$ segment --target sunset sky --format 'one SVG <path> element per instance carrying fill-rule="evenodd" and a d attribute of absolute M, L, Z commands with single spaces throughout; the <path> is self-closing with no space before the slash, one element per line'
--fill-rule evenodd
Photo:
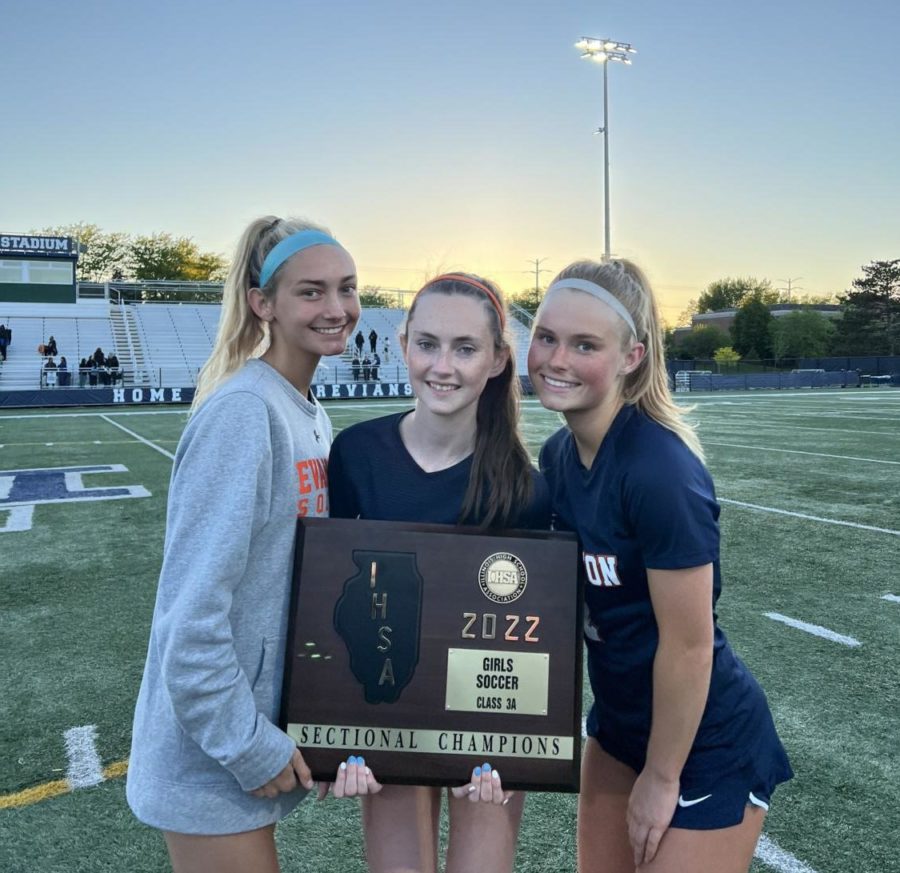
<path fill-rule="evenodd" d="M 79 221 L 138 235 L 160 231 L 192 237 L 202 248 L 230 255 L 245 222 L 260 214 L 304 215 L 327 224 L 356 258 L 362 283 L 412 289 L 440 269 L 466 269 L 495 278 L 511 293 L 534 283 L 532 260 L 545 257 L 542 284 L 575 257 L 600 257 L 603 248 L 602 137 L 591 134 L 602 122 L 602 68 L 581 59 L 573 44 L 581 36 L 608 37 L 635 45 L 634 66 L 609 68 L 612 252 L 633 258 L 650 273 L 670 323 L 709 282 L 724 276 L 756 276 L 782 288 L 789 277 L 801 295 L 844 291 L 870 260 L 900 257 L 900 6 L 893 0 L 756 0 L 752 3 L 705 0 L 632 0 L 533 2 L 391 0 L 342 2 L 203 0 L 18 4 L 0 0 L 0 76 L 5 92 L 0 130 L 0 231 L 14 232 Z"/>

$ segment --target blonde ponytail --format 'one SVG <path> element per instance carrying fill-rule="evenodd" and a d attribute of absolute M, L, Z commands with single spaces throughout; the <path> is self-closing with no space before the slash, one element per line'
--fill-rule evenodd
<path fill-rule="evenodd" d="M 303 230 L 319 230 L 327 233 L 327 229 L 308 221 L 267 216 L 253 221 L 242 234 L 224 287 L 221 313 L 215 342 L 211 355 L 199 372 L 191 413 L 195 412 L 206 398 L 250 358 L 263 354 L 268 346 L 268 335 L 265 324 L 251 310 L 247 297 L 250 289 L 258 286 L 260 272 L 267 253 L 286 237 Z M 265 286 L 260 289 L 266 297 L 274 294 L 280 270 L 276 270 Z"/>

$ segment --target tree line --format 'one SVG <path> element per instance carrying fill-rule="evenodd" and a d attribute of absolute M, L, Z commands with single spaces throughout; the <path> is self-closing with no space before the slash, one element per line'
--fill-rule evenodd
<path fill-rule="evenodd" d="M 829 318 L 810 308 L 774 319 L 769 308 L 772 304 L 789 302 L 764 279 L 727 277 L 711 283 L 681 317 L 689 323 L 692 314 L 735 309 L 736 314 L 729 332 L 714 326 L 699 327 L 675 343 L 672 330 L 667 332 L 667 350 L 670 356 L 727 362 L 741 360 L 781 360 L 808 357 L 900 354 L 900 260 L 874 260 L 861 268 L 863 275 L 852 282 L 852 287 L 835 298 L 842 308 L 838 317 Z M 76 277 L 81 282 L 107 282 L 173 281 L 218 283 L 224 281 L 230 264 L 223 254 L 202 251 L 192 238 L 161 232 L 143 236 L 104 231 L 97 224 L 78 223 L 43 229 L 35 233 L 73 237 L 81 246 Z M 398 306 L 398 299 L 374 285 L 360 289 L 364 306 Z M 533 314 L 540 302 L 544 289 L 529 288 L 512 297 L 515 303 Z M 835 301 L 806 296 L 800 302 L 811 305 Z"/>
<path fill-rule="evenodd" d="M 96 224 L 76 223 L 35 231 L 40 234 L 71 237 L 79 243 L 80 251 L 75 279 L 81 282 L 131 282 L 150 281 L 223 282 L 230 264 L 222 254 L 201 251 L 199 247 L 191 238 L 163 232 L 146 235 L 133 235 L 121 232 L 105 232 Z"/>
<path fill-rule="evenodd" d="M 105 232 L 97 224 L 76 223 L 32 231 L 39 234 L 71 237 L 79 243 L 80 251 L 76 274 L 77 282 L 115 282 L 167 281 L 220 283 L 225 281 L 230 264 L 224 255 L 202 251 L 191 238 L 161 232 L 148 235 L 132 235 L 120 232 Z M 398 297 L 376 286 L 367 285 L 360 288 L 360 299 L 363 306 L 389 308 L 403 306 Z M 140 299 L 182 299 L 178 292 L 155 289 L 143 291 Z M 193 290 L 193 300 L 203 296 L 210 301 L 219 300 L 216 291 L 206 295 Z"/>
<path fill-rule="evenodd" d="M 675 342 L 672 331 L 667 332 L 667 346 L 671 357 L 713 360 L 725 363 L 740 360 L 784 360 L 830 356 L 889 355 L 900 354 L 900 259 L 873 261 L 861 268 L 863 275 L 853 281 L 851 287 L 831 301 L 826 298 L 802 298 L 801 302 L 811 305 L 837 301 L 841 308 L 836 317 L 831 318 L 809 308 L 774 318 L 769 308 L 772 304 L 788 302 L 764 280 L 728 278 L 712 283 L 689 308 L 689 314 L 736 309 L 734 320 L 729 332 L 714 326 L 701 326 Z"/>

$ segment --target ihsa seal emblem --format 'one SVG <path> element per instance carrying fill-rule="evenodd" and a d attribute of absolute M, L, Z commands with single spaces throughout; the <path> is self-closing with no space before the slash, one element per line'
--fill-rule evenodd
<path fill-rule="evenodd" d="M 527 582 L 527 571 L 521 560 L 511 553 L 495 553 L 486 558 L 481 565 L 478 576 L 479 585 L 483 594 L 490 600 L 499 604 L 511 603 L 519 598 L 524 592 Z"/>

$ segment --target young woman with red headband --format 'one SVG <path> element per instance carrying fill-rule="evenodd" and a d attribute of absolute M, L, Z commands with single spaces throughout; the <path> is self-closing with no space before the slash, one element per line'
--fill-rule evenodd
<path fill-rule="evenodd" d="M 469 274 L 456 273 L 439 276 L 420 289 L 410 308 L 400 342 L 416 401 L 415 409 L 357 424 L 338 434 L 328 462 L 331 517 L 341 517 L 539 529 L 549 528 L 549 501 L 545 482 L 532 466 L 518 429 L 519 384 L 506 327 L 506 314 L 501 292 L 492 282 Z M 351 757 L 339 770 L 334 785 L 335 796 L 362 796 L 368 868 L 376 873 L 400 870 L 436 871 L 441 793 L 437 787 L 380 786 L 362 758 Z M 504 792 L 499 772 L 485 762 L 459 774 L 470 782 L 448 792 L 450 829 L 446 863 L 447 873 L 476 870 L 492 873 L 511 871 L 525 795 Z"/>

